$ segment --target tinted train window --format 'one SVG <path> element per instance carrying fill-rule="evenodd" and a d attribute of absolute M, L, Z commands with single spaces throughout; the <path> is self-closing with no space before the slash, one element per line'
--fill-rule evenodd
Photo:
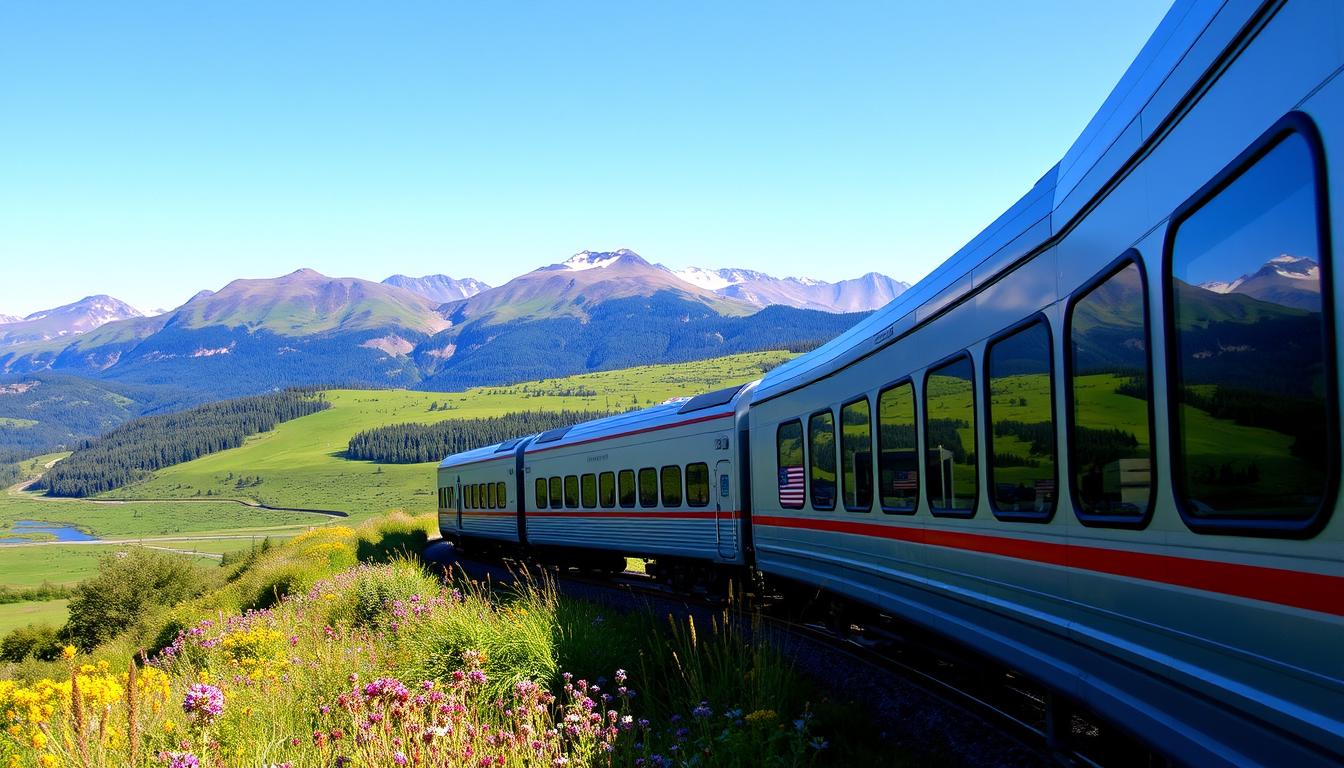
<path fill-rule="evenodd" d="M 551 509 L 558 509 L 562 508 L 564 495 L 563 490 L 563 479 L 557 476 L 549 478 L 549 503 Z"/>
<path fill-rule="evenodd" d="M 706 463 L 695 463 L 686 466 L 686 490 L 687 504 L 692 507 L 703 507 L 709 505 L 710 491 L 709 471 Z"/>
<path fill-rule="evenodd" d="M 469 509 L 476 509 L 476 485 L 466 485 L 467 492 L 466 497 L 466 507 Z"/>
<path fill-rule="evenodd" d="M 934 514 L 950 514 L 968 516 L 974 513 L 978 494 L 978 475 L 976 453 L 976 425 L 973 374 L 970 358 L 964 355 L 930 372 L 925 385 L 926 495 Z"/>
<path fill-rule="evenodd" d="M 599 475 L 599 504 L 604 508 L 612 508 L 616 506 L 615 497 L 615 475 L 611 472 L 604 472 Z"/>
<path fill-rule="evenodd" d="M 680 466 L 670 465 L 661 468 L 661 489 L 663 507 L 680 507 L 682 499 L 681 476 Z"/>
<path fill-rule="evenodd" d="M 499 503 L 497 492 L 498 487 L 496 483 L 487 483 L 487 491 L 488 507 L 494 509 L 503 505 Z"/>
<path fill-rule="evenodd" d="M 780 425 L 777 432 L 777 455 L 778 495 L 780 506 L 784 508 L 798 509 L 803 507 L 805 496 L 805 475 L 803 439 L 803 429 L 800 421 L 795 420 Z"/>
<path fill-rule="evenodd" d="M 836 493 L 836 453 L 834 419 L 830 410 L 812 415 L 809 420 L 809 433 L 811 500 L 813 509 L 825 510 L 834 509 Z"/>
<path fill-rule="evenodd" d="M 497 491 L 498 503 L 500 508 L 507 508 L 507 485 L 504 481 L 497 482 Z"/>
<path fill-rule="evenodd" d="M 544 478 L 537 478 L 535 482 L 535 502 L 537 509 L 546 509 L 547 505 L 547 480 Z"/>
<path fill-rule="evenodd" d="M 597 507 L 597 486 L 596 475 L 588 473 L 581 476 L 581 499 L 583 507 L 591 509 Z"/>
<path fill-rule="evenodd" d="M 1139 265 L 1131 261 L 1073 301 L 1068 314 L 1070 364 L 1069 381 L 1072 405 L 1069 436 L 1074 500 L 1081 519 L 1095 521 L 1140 522 L 1148 516 L 1154 470 L 1150 438 L 1151 418 L 1149 340 L 1143 275 Z"/>
<path fill-rule="evenodd" d="M 879 483 L 881 504 L 884 511 L 897 512 L 914 512 L 917 506 L 918 490 L 918 457 L 914 390 L 912 383 L 906 382 L 882 391 L 878 400 Z"/>
<path fill-rule="evenodd" d="M 1309 519 L 1328 502 L 1330 464 L 1335 448 L 1329 430 L 1332 414 L 1327 402 L 1330 361 L 1327 306 L 1323 300 L 1323 256 L 1320 252 L 1313 159 L 1306 138 L 1291 133 L 1179 222 L 1170 238 L 1171 371 L 1176 490 L 1186 515 L 1194 519 L 1266 520 L 1282 523 Z"/>
<path fill-rule="evenodd" d="M 658 503 L 657 472 L 653 467 L 639 469 L 638 484 L 640 506 L 645 508 L 656 507 Z"/>
<path fill-rule="evenodd" d="M 577 476 L 572 475 L 564 476 L 564 500 L 566 508 L 579 508 L 579 480 Z"/>
<path fill-rule="evenodd" d="M 633 470 L 621 470 L 618 474 L 619 503 L 621 507 L 629 508 L 635 506 L 636 502 L 636 493 L 635 476 Z"/>
<path fill-rule="evenodd" d="M 1049 517 L 1054 511 L 1057 496 L 1056 479 L 1056 443 L 1053 405 L 1054 399 L 1051 336 L 1045 321 L 1038 321 L 989 344 L 986 354 L 990 426 L 987 436 L 990 497 L 993 509 L 1005 517 Z"/>
<path fill-rule="evenodd" d="M 869 401 L 865 398 L 843 406 L 841 410 L 841 469 L 844 504 L 848 511 L 870 511 L 872 504 L 872 453 L 871 414 Z"/>

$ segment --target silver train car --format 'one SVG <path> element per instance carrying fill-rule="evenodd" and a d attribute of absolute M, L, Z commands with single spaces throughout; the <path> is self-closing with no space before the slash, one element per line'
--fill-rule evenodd
<path fill-rule="evenodd" d="M 1340 507 L 1339 290 L 1330 254 L 1344 211 L 1328 192 L 1343 188 L 1344 121 L 1344 3 L 1327 0 L 1179 0 L 1077 141 L 1025 196 L 918 285 L 832 342 L 779 367 L 696 417 L 678 403 L 574 427 L 545 444 L 538 437 L 448 458 L 439 469 L 443 535 L 577 557 L 596 552 L 750 571 L 768 581 L 818 588 L 956 639 L 1030 675 L 1182 762 L 1201 765 L 1311 765 L 1344 763 L 1344 516 Z M 678 504 L 626 505 L 630 481 L 673 466 L 686 490 Z M 485 486 L 487 471 L 510 486 L 493 518 L 463 516 L 461 483 Z"/>

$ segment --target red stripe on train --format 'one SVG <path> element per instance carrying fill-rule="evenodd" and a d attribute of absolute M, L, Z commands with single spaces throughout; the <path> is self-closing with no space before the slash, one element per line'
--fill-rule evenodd
<path fill-rule="evenodd" d="M 814 530 L 882 538 L 995 555 L 1139 579 L 1263 601 L 1336 615 L 1344 615 L 1344 578 L 1283 569 L 1077 545 L 1033 541 L 981 534 L 856 522 L 773 516 L 753 516 L 754 525 Z"/>

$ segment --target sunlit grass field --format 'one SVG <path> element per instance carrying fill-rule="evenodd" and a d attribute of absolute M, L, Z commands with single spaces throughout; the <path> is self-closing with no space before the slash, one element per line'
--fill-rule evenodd
<path fill-rule="evenodd" d="M 759 377 L 765 369 L 793 356 L 785 352 L 763 352 L 674 365 L 650 366 L 500 387 L 479 388 L 460 393 L 347 390 L 327 392 L 333 408 L 280 425 L 276 430 L 252 437 L 243 446 L 160 471 L 149 480 L 122 488 L 99 498 L 200 498 L 208 493 L 223 497 L 256 499 L 268 505 L 342 510 L 356 521 L 396 508 L 413 513 L 433 512 L 435 496 L 433 464 L 383 465 L 342 458 L 350 437 L 361 431 L 384 425 L 411 422 L 431 423 L 447 419 L 484 417 L 525 410 L 623 410 L 650 405 L 674 396 L 692 395 Z M 239 490 L 236 486 L 239 476 L 262 477 L 262 484 Z M 237 527 L 244 523 L 233 521 L 226 527 Z"/>
<path fill-rule="evenodd" d="M 33 602 L 24 602 L 8 604 L 0 604 L 0 636 L 20 627 L 32 624 L 49 624 L 59 626 L 67 620 L 67 599 Z"/>

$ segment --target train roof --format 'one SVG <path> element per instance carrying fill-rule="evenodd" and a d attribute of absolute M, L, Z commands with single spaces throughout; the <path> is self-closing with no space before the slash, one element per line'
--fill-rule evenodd
<path fill-rule="evenodd" d="M 503 458 L 512 455 L 512 449 L 528 437 L 520 437 L 448 456 L 439 463 L 439 468 L 445 468 L 478 462 L 498 457 Z"/>
<path fill-rule="evenodd" d="M 525 448 L 529 453 L 621 435 L 656 430 L 730 414 L 735 411 L 737 403 L 755 382 L 741 384 L 688 398 L 674 398 L 651 407 L 581 423 L 543 433 Z"/>
<path fill-rule="evenodd" d="M 921 281 L 835 339 L 766 373 L 752 399 L 768 399 L 826 376 L 899 337 L 987 281 L 1061 232 L 1158 129 L 1245 19 L 1230 13 L 1219 17 L 1225 0 L 1177 0 L 1099 109 L 1061 159 L 1030 190 L 986 228 Z"/>

